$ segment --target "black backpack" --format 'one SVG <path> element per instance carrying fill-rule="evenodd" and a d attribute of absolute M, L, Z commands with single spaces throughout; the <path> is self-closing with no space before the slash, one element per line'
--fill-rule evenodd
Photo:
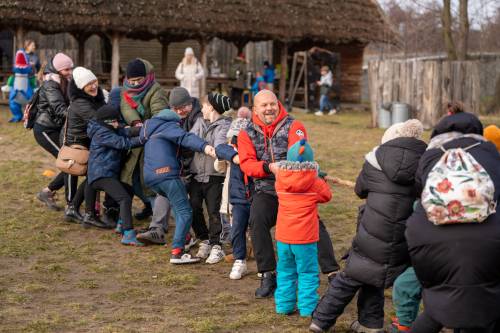
<path fill-rule="evenodd" d="M 39 96 L 41 88 L 39 88 L 34 94 L 31 99 L 25 107 L 24 112 L 23 118 L 24 126 L 25 129 L 32 129 L 35 123 L 36 118 L 38 111 L 38 106 Z"/>

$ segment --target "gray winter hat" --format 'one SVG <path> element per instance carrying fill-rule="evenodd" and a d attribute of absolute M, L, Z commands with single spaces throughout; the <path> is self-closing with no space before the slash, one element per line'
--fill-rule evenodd
<path fill-rule="evenodd" d="M 169 101 L 170 107 L 174 108 L 179 107 L 193 103 L 192 102 L 192 98 L 186 88 L 180 87 L 175 87 L 170 93 Z"/>

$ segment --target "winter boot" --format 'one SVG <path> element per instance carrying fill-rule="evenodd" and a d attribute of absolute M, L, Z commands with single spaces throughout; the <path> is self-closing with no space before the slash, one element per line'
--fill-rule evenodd
<path fill-rule="evenodd" d="M 144 246 L 144 244 L 137 240 L 136 235 L 136 233 L 134 229 L 124 230 L 123 236 L 121 242 L 121 244 L 125 245 L 136 246 Z"/>
<path fill-rule="evenodd" d="M 102 222 L 109 225 L 111 227 L 109 228 L 114 228 L 117 226 L 117 222 L 119 218 L 119 209 L 114 207 L 107 208 L 105 207 L 104 206 L 103 211 Z"/>
<path fill-rule="evenodd" d="M 41 191 L 36 194 L 37 199 L 44 203 L 50 209 L 56 211 L 60 211 L 62 208 L 56 204 L 55 200 L 55 196 L 54 192 L 48 191 Z"/>
<path fill-rule="evenodd" d="M 148 218 L 153 215 L 153 211 L 152 208 L 151 203 L 147 202 L 144 207 L 143 210 L 139 212 L 134 215 L 137 220 L 144 220 Z"/>
<path fill-rule="evenodd" d="M 81 214 L 79 212 L 73 205 L 70 205 L 65 209 L 64 218 L 66 222 L 77 223 L 81 223 L 83 222 L 83 218 Z"/>
<path fill-rule="evenodd" d="M 256 289 L 255 293 L 255 297 L 258 298 L 265 298 L 272 297 L 276 288 L 277 284 L 276 283 L 276 273 L 274 272 L 264 272 L 262 274 L 260 287 Z"/>
<path fill-rule="evenodd" d="M 95 227 L 105 229 L 110 229 L 109 225 L 106 224 L 101 221 L 95 217 L 95 215 L 90 212 L 86 212 L 83 218 L 82 226 L 85 228 Z"/>

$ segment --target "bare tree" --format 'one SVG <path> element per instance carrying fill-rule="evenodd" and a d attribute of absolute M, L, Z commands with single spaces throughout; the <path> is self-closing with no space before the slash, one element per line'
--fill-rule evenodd
<path fill-rule="evenodd" d="M 459 7 L 459 22 L 458 41 L 458 45 L 457 54 L 458 60 L 464 61 L 467 57 L 468 43 L 469 29 L 468 6 L 468 0 L 460 0 Z"/>
<path fill-rule="evenodd" d="M 443 0 L 442 20 L 443 30 L 443 36 L 445 45 L 449 60 L 457 60 L 457 54 L 454 41 L 452 35 L 452 25 L 451 4 L 451 0 Z"/>

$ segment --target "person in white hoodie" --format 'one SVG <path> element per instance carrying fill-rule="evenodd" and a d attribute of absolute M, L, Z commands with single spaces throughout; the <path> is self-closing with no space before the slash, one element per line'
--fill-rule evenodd
<path fill-rule="evenodd" d="M 201 63 L 197 59 L 194 55 L 194 50 L 190 47 L 185 49 L 184 57 L 177 67 L 175 74 L 176 79 L 180 81 L 180 86 L 188 90 L 191 97 L 200 98 L 200 82 L 205 75 L 203 67 Z"/>
<path fill-rule="evenodd" d="M 325 111 L 328 111 L 328 115 L 334 115 L 337 111 L 330 101 L 329 96 L 328 96 L 333 84 L 333 76 L 332 72 L 328 66 L 322 66 L 321 69 L 321 80 L 316 82 L 320 89 L 320 110 L 314 114 L 318 116 L 323 116 Z"/>

